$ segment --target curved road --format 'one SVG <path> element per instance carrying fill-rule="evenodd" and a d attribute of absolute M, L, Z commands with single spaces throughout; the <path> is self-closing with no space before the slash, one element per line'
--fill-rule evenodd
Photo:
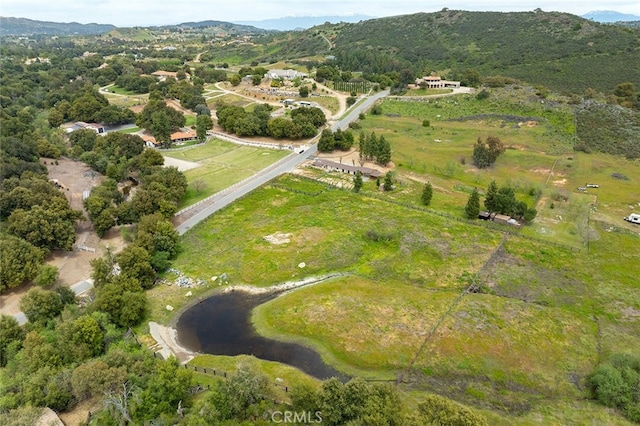
<path fill-rule="evenodd" d="M 309 141 L 310 146 L 307 150 L 300 154 L 294 153 L 258 172 L 237 186 L 233 191 L 226 193 L 223 191 L 217 196 L 212 197 L 208 206 L 203 209 L 177 226 L 176 229 L 181 236 L 193 227 L 217 211 L 223 208 L 257 188 L 263 185 L 278 176 L 292 170 L 300 164 L 307 160 L 317 152 L 317 142 L 320 136 L 319 135 Z M 347 128 L 350 123 L 358 118 L 359 114 L 370 108 L 378 100 L 388 95 L 390 91 L 381 91 L 358 104 L 343 118 L 332 125 L 333 132 L 339 128 L 343 130 Z"/>

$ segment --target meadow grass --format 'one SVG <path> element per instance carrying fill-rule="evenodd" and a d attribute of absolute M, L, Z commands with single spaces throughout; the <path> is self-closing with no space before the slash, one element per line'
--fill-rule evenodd
<path fill-rule="evenodd" d="M 190 115 L 185 114 L 185 126 L 188 127 L 195 126 L 196 124 L 196 116 L 194 115 L 188 114 Z"/>
<path fill-rule="evenodd" d="M 238 95 L 232 94 L 227 93 L 227 94 L 208 99 L 207 102 L 207 106 L 211 109 L 215 109 L 217 104 L 222 104 L 238 106 L 243 108 L 258 101 L 256 100 L 252 100 Z"/>
<path fill-rule="evenodd" d="M 218 213 L 212 218 L 198 225 L 198 229 L 185 235 L 183 243 L 188 256 L 180 256 L 175 263 L 178 268 L 194 276 L 209 276 L 227 272 L 234 282 L 263 286 L 311 275 L 337 271 L 351 271 L 376 279 L 399 277 L 406 282 L 418 286 L 459 286 L 458 276 L 479 266 L 488 250 L 497 245 L 500 237 L 498 233 L 478 227 L 469 227 L 462 223 L 450 223 L 446 218 L 413 210 L 339 190 L 327 190 L 315 196 L 299 194 L 282 188 L 283 186 L 295 189 L 296 179 L 308 187 L 306 180 L 289 175 L 278 180 L 278 187 L 266 187 Z M 290 234 L 290 244 L 274 245 L 264 241 L 263 237 L 277 232 Z M 296 267 L 300 262 L 307 263 L 303 271 Z M 318 184 L 318 191 L 326 190 L 326 186 Z M 372 211 L 377 219 L 371 220 Z"/>
<path fill-rule="evenodd" d="M 179 206 L 181 208 L 192 204 L 232 185 L 248 177 L 289 154 L 286 150 L 275 150 L 239 145 L 217 139 L 213 139 L 206 144 L 179 151 L 171 151 L 162 154 L 175 158 L 200 163 L 200 167 L 184 172 L 189 185 L 185 195 L 182 199 Z M 202 181 L 205 185 L 198 190 L 192 183 L 198 180 Z"/>
<path fill-rule="evenodd" d="M 139 128 L 140 127 L 132 127 L 134 128 L 129 128 L 121 130 L 117 131 L 119 132 L 122 133 L 135 133 L 143 129 Z"/>
<path fill-rule="evenodd" d="M 122 96 L 111 94 L 104 94 L 110 104 L 113 105 L 125 107 L 129 107 L 138 105 L 146 103 L 148 99 L 149 95 L 147 94 L 136 94 L 128 96 Z"/>
<path fill-rule="evenodd" d="M 116 94 L 121 95 L 138 96 L 143 95 L 132 91 L 130 91 L 114 84 L 109 87 L 108 90 Z"/>
<path fill-rule="evenodd" d="M 298 100 L 308 100 L 318 104 L 322 107 L 329 110 L 333 114 L 337 113 L 339 109 L 339 102 L 335 97 L 331 96 L 314 96 L 309 98 L 298 98 Z"/>
<path fill-rule="evenodd" d="M 285 175 L 221 211 L 186 234 L 182 239 L 183 251 L 173 265 L 196 279 L 228 272 L 232 283 L 262 286 L 339 271 L 350 275 L 293 291 L 256 308 L 252 319 L 260 333 L 276 339 L 298 342 L 316 349 L 327 363 L 344 372 L 365 377 L 391 379 L 407 367 L 435 323 L 444 319 L 417 359 L 409 381 L 401 386 L 407 395 L 435 392 L 481 408 L 492 424 L 589 423 L 628 424 L 615 412 L 586 400 L 585 377 L 612 353 L 635 352 L 640 348 L 640 307 L 638 227 L 620 220 L 639 206 L 637 186 L 640 163 L 611 156 L 571 152 L 571 116 L 561 104 L 555 112 L 547 104 L 526 102 L 528 90 L 516 90 L 509 96 L 496 92 L 487 103 L 466 94 L 435 103 L 384 101 L 382 116 L 368 115 L 361 123 L 365 132 L 383 134 L 392 144 L 397 189 L 381 194 L 370 180 L 358 195 L 293 175 Z M 543 240 L 529 240 L 513 234 L 483 271 L 479 269 L 498 245 L 505 229 L 461 220 L 469 193 L 475 186 L 483 191 L 492 180 L 515 187 L 518 198 L 538 207 L 539 213 L 533 224 L 522 229 L 520 234 Z M 478 170 L 471 163 L 471 148 L 478 136 L 497 135 L 509 148 L 491 169 Z M 166 301 L 183 293 L 176 289 L 159 289 L 151 311 L 168 319 L 170 314 L 161 311 Z M 427 180 L 433 184 L 434 195 L 430 208 L 443 216 L 419 209 L 421 190 Z M 446 317 L 442 316 L 478 272 L 479 292 L 465 295 Z M 290 234 L 287 244 L 273 245 L 263 238 L 276 232 Z M 582 194 L 576 188 L 588 182 L 601 185 Z M 309 171 L 317 180 L 331 177 L 326 172 Z M 201 298 L 213 290 L 210 284 L 197 291 Z M 629 180 L 613 179 L 612 173 L 624 174 Z M 557 243 L 581 249 L 577 251 L 553 245 Z M 424 118 L 431 120 L 431 127 L 421 126 Z"/>
<path fill-rule="evenodd" d="M 406 96 L 426 96 L 451 93 L 454 91 L 451 89 L 424 89 L 420 88 L 418 89 L 409 89 L 406 94 Z"/>
<path fill-rule="evenodd" d="M 314 348 L 327 362 L 348 374 L 387 379 L 393 379 L 398 372 L 409 363 L 412 353 L 421 343 L 426 329 L 437 319 L 456 296 L 454 292 L 420 288 L 396 282 L 376 282 L 357 276 L 348 276 L 303 288 L 265 303 L 254 310 L 252 320 L 259 333 L 276 339 L 298 342 Z"/>

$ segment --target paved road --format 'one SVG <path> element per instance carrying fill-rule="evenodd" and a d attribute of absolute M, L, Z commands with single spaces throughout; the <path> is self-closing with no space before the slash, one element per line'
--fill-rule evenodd
<path fill-rule="evenodd" d="M 232 191 L 228 192 L 222 191 L 218 197 L 212 197 L 211 202 L 209 205 L 176 227 L 179 234 L 183 235 L 190 229 L 209 216 L 278 176 L 292 170 L 300 164 L 307 160 L 317 152 L 317 146 L 319 135 L 309 141 L 310 146 L 307 150 L 300 154 L 292 154 L 255 174 L 251 177 L 235 187 Z M 388 95 L 389 91 L 383 91 L 367 98 L 362 102 L 354 107 L 345 117 L 332 125 L 332 130 L 343 129 L 348 128 L 349 123 L 358 119 L 359 114 L 365 111 L 369 108 L 379 99 Z"/>
<path fill-rule="evenodd" d="M 211 199 L 211 204 L 175 228 L 181 236 L 200 222 L 219 210 L 280 175 L 290 171 L 316 154 L 319 135 L 309 141 L 310 147 L 304 152 L 300 154 L 293 153 L 253 175 L 253 176 L 227 191 L 222 191 Z M 389 91 L 382 91 L 366 99 L 357 105 L 342 119 L 334 123 L 331 127 L 333 131 L 339 129 L 347 129 L 349 124 L 358 119 L 359 114 L 367 110 L 378 100 L 388 95 Z M 77 296 L 93 287 L 93 280 L 87 279 L 70 286 Z M 20 324 L 26 323 L 27 319 L 24 313 L 20 312 L 14 315 Z"/>

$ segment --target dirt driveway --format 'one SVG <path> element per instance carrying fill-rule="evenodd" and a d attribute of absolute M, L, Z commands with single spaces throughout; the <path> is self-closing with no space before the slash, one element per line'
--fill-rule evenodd
<path fill-rule="evenodd" d="M 68 252 L 60 250 L 53 251 L 46 259 L 46 263 L 57 267 L 59 271 L 59 279 L 55 286 L 69 286 L 90 277 L 91 273 L 90 260 L 103 256 L 109 249 L 114 253 L 119 251 L 125 246 L 119 229 L 112 229 L 101 239 L 97 236 L 89 220 L 83 220 L 76 223 L 76 242 L 74 251 Z M 50 179 L 57 179 L 73 209 L 84 211 L 82 201 L 83 191 L 90 191 L 93 186 L 99 185 L 103 177 L 92 171 L 86 164 L 61 157 L 57 162 L 49 159 L 42 159 L 48 170 Z M 19 299 L 32 287 L 31 283 L 12 290 L 0 296 L 0 313 L 13 315 L 20 311 L 19 306 Z"/>

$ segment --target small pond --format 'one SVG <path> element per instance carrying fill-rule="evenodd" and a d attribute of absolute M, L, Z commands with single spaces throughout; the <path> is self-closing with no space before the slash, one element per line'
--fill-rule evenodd
<path fill-rule="evenodd" d="M 282 342 L 260 336 L 255 331 L 251 322 L 252 309 L 279 295 L 275 293 L 255 295 L 240 291 L 236 291 L 212 296 L 187 309 L 180 317 L 176 326 L 179 342 L 188 349 L 208 354 L 233 356 L 242 354 L 251 355 L 264 360 L 276 361 L 293 366 L 318 379 L 337 377 L 344 382 L 348 377 L 324 363 L 318 353 L 313 350 L 298 344 Z"/>

